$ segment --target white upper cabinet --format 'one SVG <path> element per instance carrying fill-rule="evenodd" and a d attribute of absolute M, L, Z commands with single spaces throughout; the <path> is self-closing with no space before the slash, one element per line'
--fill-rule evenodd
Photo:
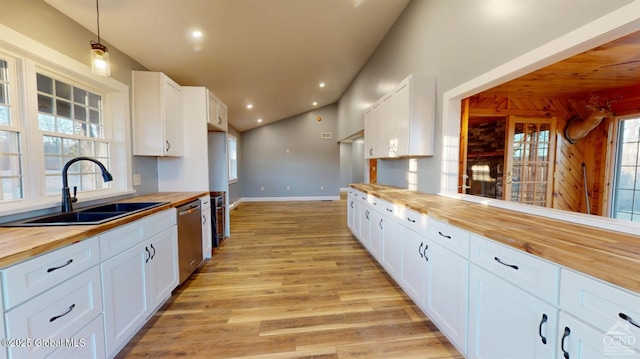
<path fill-rule="evenodd" d="M 386 158 L 416 156 L 433 156 L 434 150 L 435 99 L 435 76 L 410 75 L 406 78 L 392 91 L 386 94 L 381 98 L 369 109 L 365 113 L 365 158 Z"/>
<path fill-rule="evenodd" d="M 227 106 L 218 99 L 208 90 L 208 118 L 207 123 L 209 128 L 213 130 L 217 130 L 225 132 L 229 131 L 228 130 L 227 113 Z"/>
<path fill-rule="evenodd" d="M 179 157 L 183 155 L 183 128 L 182 105 L 182 87 L 161 72 L 132 71 L 133 135 L 134 155 L 151 156 L 170 156 Z"/>

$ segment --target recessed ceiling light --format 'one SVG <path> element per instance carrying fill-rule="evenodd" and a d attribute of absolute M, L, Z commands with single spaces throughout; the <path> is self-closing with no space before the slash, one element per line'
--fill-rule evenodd
<path fill-rule="evenodd" d="M 317 102 L 313 102 L 313 106 L 317 106 L 318 103 Z"/>
<path fill-rule="evenodd" d="M 323 82 L 322 81 L 319 85 L 319 87 L 324 88 L 325 87 L 325 83 Z"/>
<path fill-rule="evenodd" d="M 247 104 L 246 107 L 248 109 L 252 109 L 253 107 L 253 105 L 251 104 Z"/>
<path fill-rule="evenodd" d="M 262 118 L 260 118 L 256 120 L 258 121 L 256 122 L 261 123 L 263 121 Z"/>
<path fill-rule="evenodd" d="M 193 30 L 192 35 L 194 38 L 199 38 L 203 36 L 201 35 L 203 35 L 201 31 L 194 31 Z"/>

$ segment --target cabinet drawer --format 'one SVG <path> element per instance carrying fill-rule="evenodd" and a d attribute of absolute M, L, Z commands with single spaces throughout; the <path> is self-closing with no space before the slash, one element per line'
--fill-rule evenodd
<path fill-rule="evenodd" d="M 399 210 L 399 206 L 387 201 L 374 196 L 370 196 L 369 201 L 373 209 L 385 216 L 390 217 L 397 217 Z"/>
<path fill-rule="evenodd" d="M 31 259 L 1 270 L 5 309 L 10 309 L 26 300 L 35 296 L 73 276 L 99 263 L 99 248 L 97 236 L 82 241 Z"/>
<path fill-rule="evenodd" d="M 427 226 L 430 239 L 464 258 L 469 258 L 469 233 L 452 225 L 430 218 Z"/>
<path fill-rule="evenodd" d="M 67 358 L 88 358 L 99 359 L 106 358 L 105 339 L 104 341 L 103 317 L 100 315 L 72 337 L 63 339 L 62 346 L 53 352 L 48 358 L 62 359 Z"/>
<path fill-rule="evenodd" d="M 640 350 L 640 312 L 640 294 L 632 293 L 596 279 L 563 268 L 561 271 L 560 308 L 582 320 L 603 332 L 609 332 L 618 331 L 635 338 L 634 343 L 636 349 Z"/>
<path fill-rule="evenodd" d="M 411 209 L 404 207 L 400 207 L 398 216 L 400 224 L 422 235 L 426 236 L 428 227 L 427 225 L 428 219 L 427 215 L 423 214 Z"/>
<path fill-rule="evenodd" d="M 201 206 L 201 210 L 202 209 L 210 208 L 211 204 L 211 197 L 209 196 L 202 196 L 204 197 L 200 197 Z"/>
<path fill-rule="evenodd" d="M 536 257 L 499 244 L 479 236 L 471 235 L 471 253 L 470 258 L 472 262 L 485 269 L 497 276 L 531 293 L 549 303 L 557 305 L 558 291 L 560 271 L 558 266 L 544 261 Z"/>
<path fill-rule="evenodd" d="M 5 321 L 8 338 L 27 338 L 53 341 L 64 340 L 71 337 L 102 312 L 102 297 L 99 268 L 95 266 L 48 291 L 5 313 Z M 34 345 L 26 347 L 10 347 L 9 352 L 11 357 L 43 358 L 54 350 L 55 346 L 41 346 Z"/>
<path fill-rule="evenodd" d="M 112 257 L 117 254 L 171 227 L 176 225 L 176 219 L 175 208 L 169 209 L 140 219 L 112 230 L 100 235 L 100 256 L 102 261 Z"/>

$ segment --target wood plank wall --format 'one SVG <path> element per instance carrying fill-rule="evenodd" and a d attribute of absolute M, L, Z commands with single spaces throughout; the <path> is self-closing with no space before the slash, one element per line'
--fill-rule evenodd
<path fill-rule="evenodd" d="M 586 204 L 584 193 L 582 163 L 585 163 L 587 170 L 587 181 L 589 190 L 591 213 L 596 214 L 601 214 L 603 197 L 601 193 L 604 180 L 608 138 L 608 122 L 601 124 L 583 140 L 574 145 L 570 144 L 564 137 L 563 132 L 567 122 L 575 115 L 586 116 L 587 112 L 584 107 L 587 103 L 585 99 L 545 98 L 494 96 L 484 96 L 482 94 L 471 97 L 469 103 L 469 116 L 507 116 L 511 115 L 522 116 L 544 116 L 557 118 L 557 131 L 556 160 L 554 172 L 553 208 L 586 213 Z"/>

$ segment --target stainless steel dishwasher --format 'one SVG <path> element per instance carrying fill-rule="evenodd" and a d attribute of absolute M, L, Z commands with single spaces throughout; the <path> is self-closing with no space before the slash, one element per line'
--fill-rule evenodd
<path fill-rule="evenodd" d="M 202 238 L 201 211 L 199 200 L 195 200 L 177 208 L 178 238 L 179 274 L 180 285 L 192 274 L 203 261 Z"/>

